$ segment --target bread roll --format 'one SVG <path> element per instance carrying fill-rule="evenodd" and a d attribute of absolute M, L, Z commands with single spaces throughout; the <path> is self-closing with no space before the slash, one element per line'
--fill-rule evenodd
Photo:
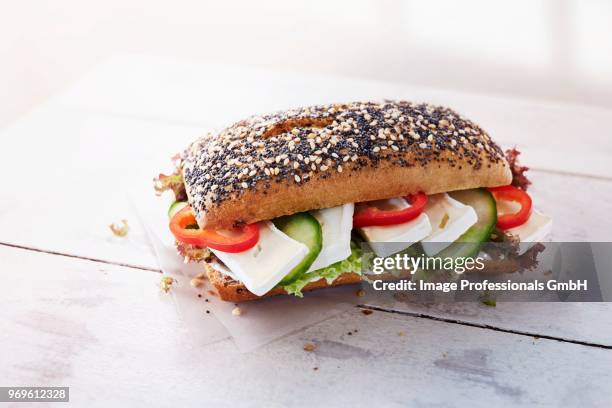
<path fill-rule="evenodd" d="M 214 287 L 219 297 L 224 301 L 239 302 L 260 299 L 265 297 L 269 297 L 287 294 L 283 288 L 277 287 L 271 290 L 262 296 L 258 296 L 252 293 L 240 282 L 235 280 L 215 269 L 212 265 L 205 263 L 206 272 L 210 282 Z M 308 283 L 301 291 L 306 292 L 318 289 L 343 285 L 356 284 L 362 281 L 361 276 L 355 273 L 350 272 L 342 274 L 335 279 L 330 286 L 324 278 Z"/>
<path fill-rule="evenodd" d="M 360 202 L 402 196 L 421 191 L 430 194 L 480 187 L 490 187 L 510 184 L 512 177 L 509 166 L 501 150 L 479 126 L 448 108 L 402 101 L 360 102 L 299 108 L 251 118 L 238 122 L 218 133 L 211 133 L 194 142 L 182 155 L 182 169 L 189 202 L 201 227 L 218 229 L 256 222 L 308 210 L 331 207 L 350 202 Z"/>

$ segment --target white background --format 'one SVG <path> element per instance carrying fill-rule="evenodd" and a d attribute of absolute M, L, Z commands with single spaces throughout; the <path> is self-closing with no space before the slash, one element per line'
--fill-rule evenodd
<path fill-rule="evenodd" d="M 269 0 L 265 1 L 128 0 L 83 1 L 77 0 L 5 0 L 0 3 L 0 127 L 4 126 L 99 63 L 117 54 L 140 53 L 179 57 L 192 60 L 236 63 L 290 70 L 399 81 L 414 85 L 462 90 L 477 93 L 516 96 L 607 107 L 612 107 L 612 2 L 604 0 L 520 0 L 509 2 L 477 0 L 471 1 L 330 0 L 300 1 Z"/>

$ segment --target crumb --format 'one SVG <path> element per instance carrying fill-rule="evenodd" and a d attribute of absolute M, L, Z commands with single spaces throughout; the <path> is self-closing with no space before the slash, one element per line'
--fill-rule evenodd
<path fill-rule="evenodd" d="M 401 331 L 399 333 L 398 331 L 398 336 L 404 336 L 405 334 L 405 332 Z"/>
<path fill-rule="evenodd" d="M 347 334 L 350 335 L 354 334 L 353 333 L 349 331 Z"/>
<path fill-rule="evenodd" d="M 494 300 L 484 300 L 486 301 L 482 301 L 481 303 L 489 307 L 496 307 L 496 301 Z"/>
<path fill-rule="evenodd" d="M 446 226 L 449 220 L 449 216 L 448 213 L 445 213 L 439 225 L 440 230 L 441 229 L 444 229 Z"/>
<path fill-rule="evenodd" d="M 210 314 L 210 310 L 206 310 L 206 313 L 209 314 Z"/>
<path fill-rule="evenodd" d="M 205 272 L 202 272 L 198 274 L 194 277 L 194 279 L 205 280 L 207 279 L 207 276 Z"/>
<path fill-rule="evenodd" d="M 240 316 L 242 313 L 241 309 L 239 307 L 235 307 L 232 311 L 232 315 L 235 316 Z"/>
<path fill-rule="evenodd" d="M 208 293 L 213 296 L 216 296 L 216 293 L 214 291 L 210 290 L 209 289 Z"/>
<path fill-rule="evenodd" d="M 208 304 L 209 300 L 208 297 L 207 299 L 206 297 L 205 302 L 207 302 Z"/>
<path fill-rule="evenodd" d="M 194 288 L 199 288 L 203 286 L 204 284 L 204 280 L 196 277 L 190 280 L 190 285 Z"/>
<path fill-rule="evenodd" d="M 160 283 L 160 289 L 166 293 L 168 293 L 169 292 L 172 286 L 176 281 L 175 279 L 169 276 L 162 276 Z"/>
<path fill-rule="evenodd" d="M 405 293 L 394 293 L 393 296 L 395 300 L 400 301 L 405 301 L 408 299 L 408 295 Z"/>
<path fill-rule="evenodd" d="M 313 370 L 316 371 L 318 370 L 318 367 L 314 367 Z"/>
<path fill-rule="evenodd" d="M 365 315 L 371 315 L 373 312 L 373 310 L 368 309 L 364 309 L 360 311 Z"/>
<path fill-rule="evenodd" d="M 496 307 L 496 300 L 492 295 L 488 293 L 483 293 L 485 294 L 481 295 L 479 299 L 481 303 L 489 307 Z"/>
<path fill-rule="evenodd" d="M 121 237 L 125 237 L 129 231 L 129 227 L 126 219 L 122 219 L 120 224 L 118 223 L 113 223 L 109 225 L 109 227 L 112 232 L 115 236 Z"/>
<path fill-rule="evenodd" d="M 197 297 L 200 298 L 203 296 L 200 294 L 198 294 Z"/>
<path fill-rule="evenodd" d="M 365 291 L 362 289 L 361 289 L 357 291 L 356 294 L 358 297 L 362 297 L 365 296 Z"/>
<path fill-rule="evenodd" d="M 316 346 L 315 344 L 311 343 L 305 343 L 303 347 L 304 351 L 311 352 L 315 350 Z"/>

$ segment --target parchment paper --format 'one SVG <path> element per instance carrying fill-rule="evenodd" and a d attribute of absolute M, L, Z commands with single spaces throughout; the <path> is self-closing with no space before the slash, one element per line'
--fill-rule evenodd
<path fill-rule="evenodd" d="M 184 264 L 181 256 L 177 254 L 174 244 L 174 240 L 168 228 L 167 210 L 171 200 L 171 194 L 166 197 L 156 197 L 152 189 L 148 191 L 140 190 L 132 190 L 132 201 L 149 235 L 163 273 L 176 278 L 179 284 L 178 290 L 172 290 L 172 294 L 177 304 L 177 310 L 195 334 L 205 342 L 213 341 L 221 336 L 220 325 L 226 329 L 226 334 L 231 336 L 240 351 L 249 351 L 281 337 L 331 317 L 352 307 L 362 299 L 355 295 L 359 287 L 353 286 L 326 289 L 307 294 L 302 298 L 283 296 L 251 302 L 243 302 L 238 305 L 241 311 L 241 316 L 232 315 L 232 311 L 237 305 L 231 302 L 225 302 L 210 294 L 211 287 L 207 281 L 204 288 L 196 290 L 189 285 L 190 278 L 203 271 L 203 266 L 196 264 Z M 205 310 L 209 310 L 219 321 L 212 320 Z M 203 294 L 201 298 L 197 297 L 197 293 Z M 150 182 L 141 185 L 151 186 Z"/>

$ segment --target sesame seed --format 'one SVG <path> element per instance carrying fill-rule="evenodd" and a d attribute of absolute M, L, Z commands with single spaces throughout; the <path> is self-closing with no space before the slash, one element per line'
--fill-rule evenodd
<path fill-rule="evenodd" d="M 482 166 L 484 153 L 490 161 L 504 160 L 501 151 L 483 130 L 472 122 L 449 109 L 425 104 L 386 101 L 379 103 L 363 102 L 296 109 L 268 115 L 263 115 L 244 120 L 217 133 L 209 133 L 194 143 L 185 151 L 182 166 L 186 187 L 196 213 L 206 210 L 205 202 L 218 203 L 231 197 L 236 188 L 270 189 L 273 183 L 282 183 L 298 174 L 302 182 L 320 171 L 339 167 L 350 160 L 356 162 L 355 169 L 376 164 L 381 158 L 374 155 L 385 149 L 401 152 L 410 146 L 405 140 L 415 140 L 418 147 L 430 150 L 434 154 L 451 148 L 453 157 L 420 155 L 407 160 L 398 156 L 393 161 L 394 165 L 409 166 L 445 161 L 455 164 L 459 157 L 476 170 Z M 311 125 L 290 124 L 287 130 L 284 121 L 299 121 L 303 119 L 316 121 Z M 258 183 L 260 177 L 279 176 L 262 184 Z M 460 152 L 455 148 L 460 143 L 464 144 Z M 317 120 L 330 120 L 319 126 Z"/>
<path fill-rule="evenodd" d="M 294 178 L 297 183 L 299 183 L 301 180 L 300 176 L 296 175 L 295 174 Z"/>

